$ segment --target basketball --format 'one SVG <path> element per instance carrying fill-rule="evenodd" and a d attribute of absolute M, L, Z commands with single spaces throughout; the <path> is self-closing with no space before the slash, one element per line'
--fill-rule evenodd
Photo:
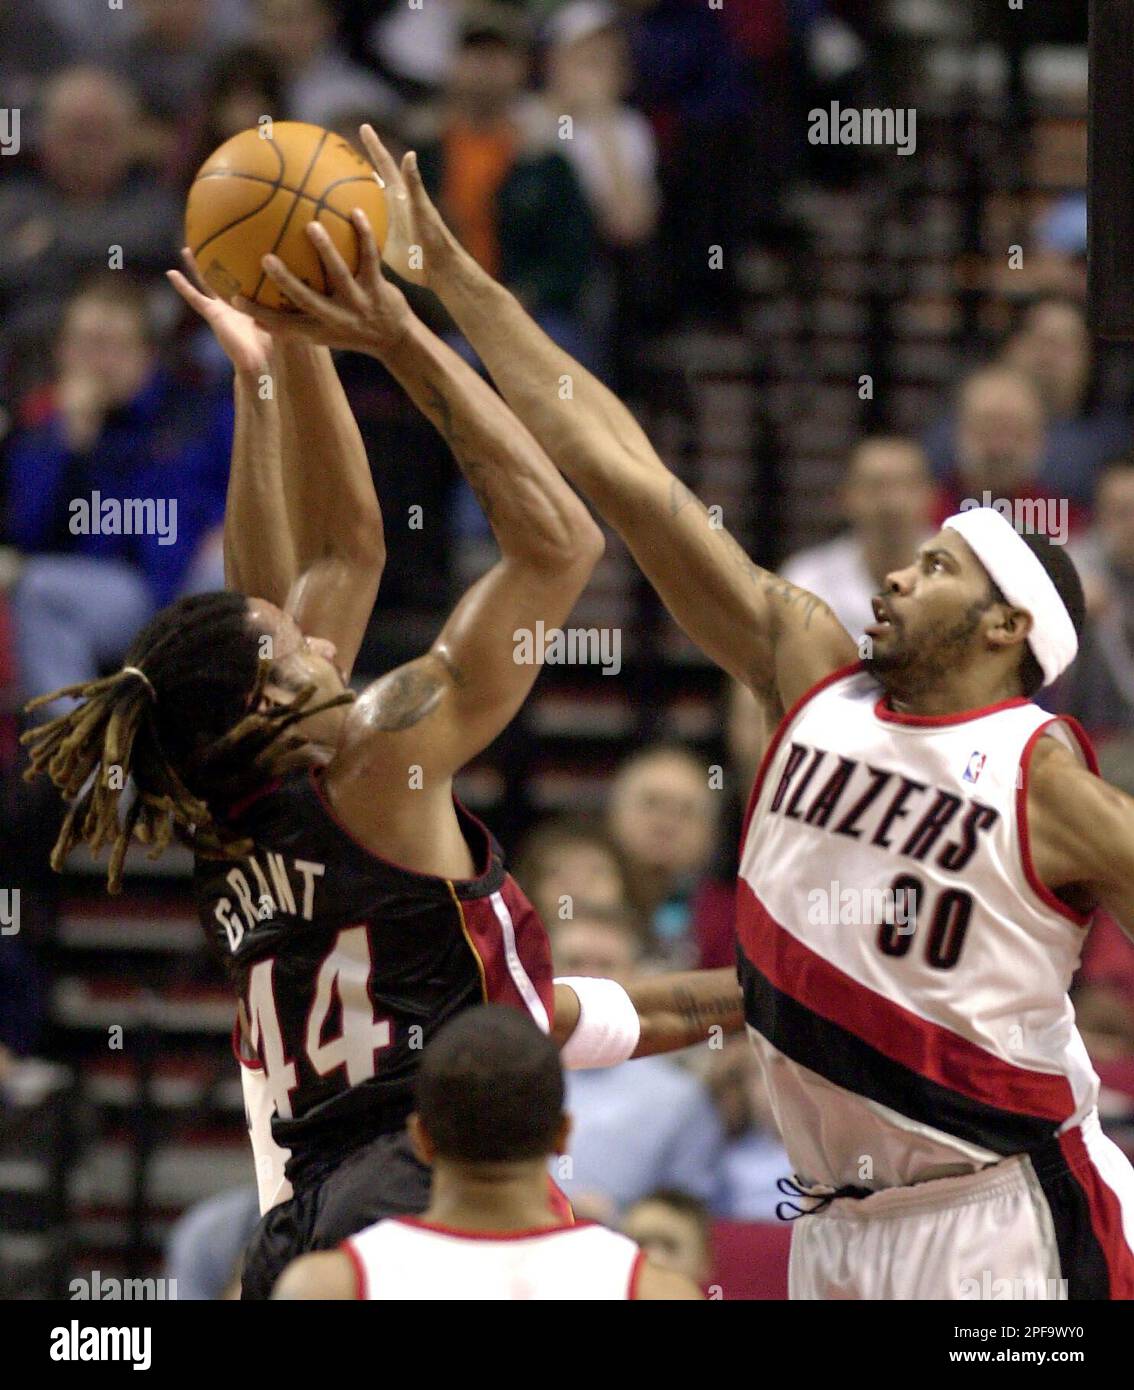
<path fill-rule="evenodd" d="M 187 198 L 184 236 L 208 285 L 226 301 L 238 294 L 267 308 L 291 307 L 262 269 L 262 256 L 275 253 L 300 280 L 320 293 L 330 293 L 323 265 L 304 228 L 314 219 L 324 227 L 353 274 L 358 270 L 359 246 L 350 215 L 356 206 L 366 213 L 380 249 L 387 231 L 386 194 L 373 167 L 343 137 L 314 125 L 297 122 L 278 122 L 241 132 L 218 147 L 197 172 Z"/>

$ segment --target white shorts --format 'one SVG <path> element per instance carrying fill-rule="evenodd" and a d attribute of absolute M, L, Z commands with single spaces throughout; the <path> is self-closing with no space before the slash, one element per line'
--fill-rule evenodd
<path fill-rule="evenodd" d="M 1096 1114 L 1037 1152 L 1008 1159 L 973 1174 L 885 1190 L 861 1199 L 840 1197 L 818 1212 L 798 1218 L 793 1233 L 789 1271 L 790 1298 L 807 1300 L 1134 1299 L 1134 1170 L 1120 1150 L 1102 1134 Z"/>

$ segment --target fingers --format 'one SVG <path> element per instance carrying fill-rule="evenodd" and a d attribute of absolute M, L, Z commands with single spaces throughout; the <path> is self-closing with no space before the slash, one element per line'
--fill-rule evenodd
<path fill-rule="evenodd" d="M 204 279 L 191 248 L 187 246 L 181 249 L 181 260 L 190 281 L 200 292 L 209 298 L 217 298 L 215 293 Z"/>
<path fill-rule="evenodd" d="M 359 268 L 358 279 L 368 286 L 372 286 L 383 279 L 381 268 L 381 259 L 368 218 L 362 208 L 356 208 L 352 213 L 352 219 L 359 245 Z"/>
<path fill-rule="evenodd" d="M 431 225 L 443 226 L 440 216 L 432 202 L 422 180 L 415 151 L 410 151 L 403 157 L 402 170 L 404 180 L 419 226 Z"/>
<path fill-rule="evenodd" d="M 356 288 L 353 277 L 337 248 L 324 228 L 316 222 L 310 222 L 307 227 L 307 235 L 315 246 L 333 292 L 344 300 L 349 302 L 352 298 Z"/>
<path fill-rule="evenodd" d="M 327 298 L 310 289 L 291 272 L 277 256 L 265 254 L 261 263 L 266 274 L 293 305 L 317 318 L 322 317 L 328 302 Z"/>
<path fill-rule="evenodd" d="M 360 138 L 385 187 L 391 191 L 399 189 L 402 183 L 397 164 L 380 140 L 372 126 L 367 123 L 360 126 Z"/>
<path fill-rule="evenodd" d="M 166 272 L 166 276 L 177 292 L 192 308 L 200 314 L 205 315 L 213 302 L 211 297 L 203 293 L 192 284 L 180 271 L 171 269 Z"/>

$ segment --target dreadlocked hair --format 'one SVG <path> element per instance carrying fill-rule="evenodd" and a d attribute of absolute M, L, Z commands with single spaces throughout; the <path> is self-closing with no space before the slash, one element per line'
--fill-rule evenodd
<path fill-rule="evenodd" d="M 132 643 L 122 669 L 106 677 L 39 696 L 25 706 L 29 711 L 62 697 L 75 697 L 83 703 L 21 736 L 31 752 L 26 781 L 46 772 L 70 805 L 50 858 L 57 872 L 76 843 L 87 842 L 93 857 L 109 843 L 108 892 L 121 891 L 123 863 L 132 838 L 151 847 L 148 858 L 157 858 L 174 838 L 207 858 L 249 854 L 253 844 L 225 823 L 224 810 L 261 781 L 267 752 L 302 748 L 306 740 L 290 730 L 302 720 L 354 699 L 349 690 L 312 707 L 315 685 L 299 689 L 292 704 L 256 708 L 273 663 L 260 655 L 261 636 L 249 623 L 246 596 L 230 590 L 184 598 L 160 611 Z M 119 804 L 129 780 L 136 793 L 123 812 Z"/>

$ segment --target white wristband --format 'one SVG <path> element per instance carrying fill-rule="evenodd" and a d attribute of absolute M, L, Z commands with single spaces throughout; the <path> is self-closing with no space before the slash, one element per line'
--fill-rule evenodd
<path fill-rule="evenodd" d="M 639 1015 L 626 990 L 614 980 L 592 977 L 559 977 L 554 983 L 567 985 L 574 991 L 579 1001 L 580 1015 L 575 1028 L 560 1053 L 563 1066 L 573 1070 L 612 1066 L 629 1059 L 637 1047 L 641 1030 Z"/>

